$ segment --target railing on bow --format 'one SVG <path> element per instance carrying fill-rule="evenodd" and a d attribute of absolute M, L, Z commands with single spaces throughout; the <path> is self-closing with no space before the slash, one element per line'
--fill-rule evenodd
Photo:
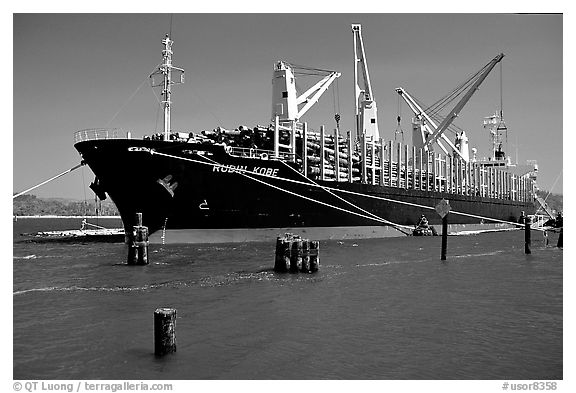
<path fill-rule="evenodd" d="M 78 131 L 74 133 L 74 143 L 93 140 L 118 139 L 130 139 L 130 133 L 118 128 L 97 128 L 93 129 L 87 129 Z"/>

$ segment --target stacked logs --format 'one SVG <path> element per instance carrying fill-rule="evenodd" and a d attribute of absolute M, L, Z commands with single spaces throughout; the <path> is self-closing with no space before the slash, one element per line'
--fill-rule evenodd
<path fill-rule="evenodd" d="M 336 165 L 338 165 L 339 180 L 344 180 L 348 179 L 349 166 L 348 141 L 340 137 L 338 138 L 337 149 L 335 149 L 335 138 L 329 134 L 324 137 L 324 175 L 326 179 L 333 179 L 336 175 Z M 319 134 L 313 133 L 308 136 L 306 143 L 307 147 L 308 174 L 314 178 L 318 178 L 320 174 L 321 156 L 321 147 Z M 354 180 L 359 181 L 360 169 L 361 168 L 360 157 L 356 152 L 352 152 L 352 172 Z M 337 150 L 338 158 L 336 161 L 336 151 Z"/>
<path fill-rule="evenodd" d="M 283 236 L 277 237 L 275 261 L 274 271 L 282 273 L 288 272 L 295 273 L 299 272 L 312 273 L 318 271 L 319 267 L 319 242 L 301 238 L 300 236 L 287 233 Z"/>

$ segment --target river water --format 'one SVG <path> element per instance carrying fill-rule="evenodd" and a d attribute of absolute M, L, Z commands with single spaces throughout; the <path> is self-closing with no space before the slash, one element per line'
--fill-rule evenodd
<path fill-rule="evenodd" d="M 557 238 L 552 234 L 547 248 L 540 233 L 533 233 L 532 255 L 524 255 L 524 235 L 521 231 L 449 237 L 447 262 L 440 262 L 440 237 L 413 237 L 344 241 L 322 241 L 320 247 L 320 271 L 314 274 L 280 274 L 273 272 L 275 244 L 263 243 L 242 244 L 150 246 L 149 266 L 125 266 L 127 251 L 124 243 L 83 243 L 37 242 L 20 234 L 46 230 L 79 228 L 81 219 L 22 219 L 13 223 L 13 324 L 14 332 L 13 379 L 368 379 L 563 379 L 563 250 L 554 247 Z M 153 354 L 153 311 L 160 306 L 177 308 L 177 353 L 158 359 Z M 119 228 L 119 221 L 101 219 L 99 225 Z"/>

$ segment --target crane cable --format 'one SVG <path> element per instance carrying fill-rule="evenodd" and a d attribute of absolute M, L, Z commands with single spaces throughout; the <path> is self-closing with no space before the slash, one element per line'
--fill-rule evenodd
<path fill-rule="evenodd" d="M 332 88 L 333 98 L 334 116 L 336 123 L 336 127 L 339 133 L 340 128 L 340 125 L 339 125 L 341 117 L 340 114 L 340 108 L 339 93 L 338 78 L 336 78 L 336 84 L 335 89 L 333 86 Z"/>

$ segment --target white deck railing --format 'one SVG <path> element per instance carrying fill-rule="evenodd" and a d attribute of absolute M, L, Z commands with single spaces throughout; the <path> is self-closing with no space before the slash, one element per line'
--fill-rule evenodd
<path fill-rule="evenodd" d="M 78 131 L 74 133 L 74 143 L 85 141 L 95 140 L 116 139 L 130 139 L 130 133 L 118 128 L 96 128 L 94 129 L 87 129 Z"/>

